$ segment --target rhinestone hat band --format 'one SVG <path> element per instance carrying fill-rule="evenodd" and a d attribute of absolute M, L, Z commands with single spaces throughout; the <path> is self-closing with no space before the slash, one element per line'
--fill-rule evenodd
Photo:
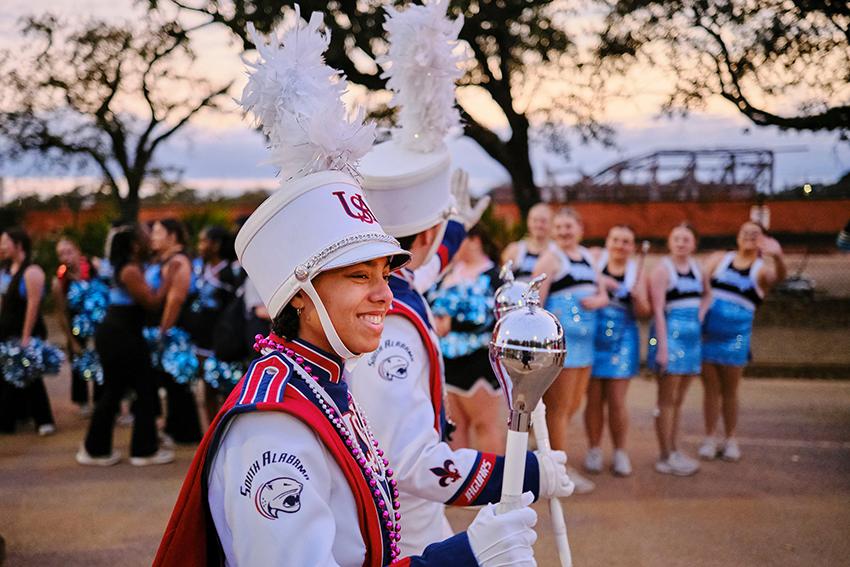
<path fill-rule="evenodd" d="M 366 233 L 349 236 L 330 245 L 323 249 L 303 263 L 295 267 L 294 274 L 298 281 L 307 281 L 310 274 L 310 270 L 320 263 L 326 258 L 342 248 L 355 244 L 367 241 L 381 241 L 399 246 L 399 242 L 395 238 L 384 233 L 373 233 Z"/>

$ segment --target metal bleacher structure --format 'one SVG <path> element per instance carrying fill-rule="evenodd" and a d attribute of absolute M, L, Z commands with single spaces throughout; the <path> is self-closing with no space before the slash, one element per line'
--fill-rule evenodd
<path fill-rule="evenodd" d="M 610 165 L 592 175 L 584 175 L 575 183 L 566 185 L 548 182 L 541 187 L 541 197 L 545 202 L 564 203 L 582 201 L 615 202 L 700 201 L 727 200 L 754 200 L 760 195 L 773 194 L 774 174 L 774 151 L 766 149 L 746 149 L 720 148 L 692 150 L 663 150 L 623 160 Z"/>

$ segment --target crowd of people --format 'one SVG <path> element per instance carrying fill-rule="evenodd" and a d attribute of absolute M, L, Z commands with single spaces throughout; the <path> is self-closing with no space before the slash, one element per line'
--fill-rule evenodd
<path fill-rule="evenodd" d="M 629 423 L 626 400 L 629 380 L 639 374 L 641 348 L 638 321 L 650 319 L 646 364 L 657 378 L 658 392 L 655 417 L 659 456 L 654 469 L 660 473 L 689 477 L 700 469 L 698 461 L 688 456 L 678 445 L 681 407 L 692 379 L 700 376 L 704 387 L 705 438 L 698 451 L 700 459 L 736 461 L 742 456 L 736 437 L 739 382 L 749 357 L 754 312 L 768 291 L 787 274 L 780 245 L 757 223 L 746 221 L 737 234 L 735 250 L 711 254 L 702 265 L 694 256 L 698 241 L 695 228 L 685 223 L 672 227 L 667 242 L 667 253 L 651 267 L 646 265 L 648 241 L 638 251 L 636 233 L 627 225 L 611 226 L 603 248 L 582 247 L 583 221 L 577 210 L 567 207 L 554 211 L 543 204 L 532 207 L 527 218 L 528 237 L 507 247 L 500 259 L 513 261 L 516 277 L 528 279 L 547 273 L 540 290 L 546 308 L 558 317 L 564 329 L 568 354 L 561 374 L 544 397 L 552 447 L 566 450 L 570 421 L 584 403 L 584 421 L 588 448 L 582 468 L 593 475 L 603 471 L 605 460 L 601 445 L 606 417 L 614 451 L 610 469 L 616 476 L 629 476 L 634 472 L 625 446 Z M 569 472 L 578 492 L 593 491 L 594 483 L 574 469 Z M 717 426 L 722 413 L 724 430 L 722 438 L 718 437 Z"/>
<path fill-rule="evenodd" d="M 117 418 L 132 425 L 130 464 L 140 466 L 173 462 L 175 443 L 197 444 L 204 430 L 196 399 L 201 393 L 210 419 L 244 372 L 252 354 L 253 331 L 266 332 L 270 325 L 259 300 L 235 259 L 231 232 L 219 226 L 206 227 L 198 234 L 196 256 L 188 256 L 189 237 L 183 224 L 172 218 L 149 223 L 120 225 L 110 230 L 102 257 L 86 257 L 72 238 L 62 235 L 55 246 L 59 266 L 49 287 L 43 268 L 33 262 L 30 237 L 20 228 L 6 229 L 0 241 L 2 257 L 0 315 L 3 345 L 0 349 L 4 378 L 0 385 L 2 431 L 12 433 L 20 422 L 33 421 L 40 436 L 53 434 L 56 428 L 43 379 L 44 375 L 57 372 L 60 353 L 46 340 L 46 329 L 41 311 L 48 286 L 51 290 L 57 319 L 71 370 L 70 399 L 91 422 L 76 458 L 81 465 L 112 465 L 121 461 L 121 453 L 112 447 L 113 431 Z"/>
<path fill-rule="evenodd" d="M 582 468 L 593 475 L 604 469 L 602 440 L 606 422 L 614 449 L 610 469 L 616 476 L 629 476 L 633 471 L 626 447 L 629 419 L 626 401 L 629 380 L 640 373 L 640 320 L 650 320 L 646 366 L 659 377 L 656 425 L 659 447 L 658 472 L 683 476 L 698 472 L 699 463 L 679 449 L 679 414 L 691 380 L 701 376 L 704 392 L 705 439 L 698 449 L 699 458 L 735 461 L 741 457 L 736 435 L 739 382 L 750 355 L 753 314 L 769 289 L 786 274 L 780 246 L 755 222 L 742 224 L 734 251 L 713 253 L 702 264 L 694 258 L 698 236 L 687 223 L 672 227 L 667 243 L 668 253 L 648 268 L 646 243 L 639 250 L 635 233 L 627 224 L 611 226 L 603 248 L 582 247 L 582 218 L 575 210 L 539 204 L 531 209 L 527 217 L 528 236 L 500 251 L 482 227 L 471 228 L 447 269 L 426 294 L 445 365 L 448 417 L 455 423 L 450 445 L 497 453 L 505 444 L 504 403 L 488 359 L 488 344 L 495 322 L 493 297 L 500 284 L 499 265 L 510 260 L 520 281 L 546 273 L 540 300 L 562 323 L 569 350 L 562 372 L 545 396 L 552 446 L 565 450 L 571 422 L 583 405 L 588 450 Z M 76 459 L 82 464 L 109 465 L 121 460 L 111 441 L 115 421 L 122 413 L 122 400 L 133 401 L 124 418 L 133 422 L 131 462 L 139 465 L 171 462 L 174 443 L 198 443 L 204 430 L 195 397 L 201 395 L 209 422 L 246 369 L 252 355 L 253 336 L 269 329 L 268 312 L 234 257 L 232 233 L 219 226 L 206 227 L 197 237 L 197 254 L 188 256 L 189 235 L 179 220 L 165 219 L 145 225 L 127 225 L 111 229 L 103 258 L 86 258 L 71 237 L 61 237 L 55 247 L 60 265 L 50 286 L 71 370 L 71 399 L 92 422 Z M 33 262 L 29 237 L 22 229 L 10 228 L 0 239 L 2 298 L 0 340 L 25 347 L 35 338 L 49 351 L 41 309 L 48 285 L 43 269 Z M 52 434 L 56 428 L 41 374 L 36 371 L 13 383 L 22 373 L 5 370 L 1 399 L 4 432 L 13 432 L 17 421 L 32 419 L 40 435 Z M 593 483 L 574 469 L 570 472 L 579 492 L 593 491 Z M 4 370 L 23 361 L 4 354 Z M 157 431 L 156 418 L 163 414 L 163 430 Z M 400 371 L 390 363 L 381 372 Z M 717 434 L 721 415 L 724 428 L 722 437 Z"/>

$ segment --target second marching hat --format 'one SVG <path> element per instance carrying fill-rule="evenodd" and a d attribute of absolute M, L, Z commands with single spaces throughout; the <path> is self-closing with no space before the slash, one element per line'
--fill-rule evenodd
<path fill-rule="evenodd" d="M 458 44 L 457 37 L 463 23 L 462 16 L 453 21 L 446 18 L 446 2 L 438 1 L 421 6 L 415 4 L 400 12 L 391 7 L 386 8 L 388 16 L 384 24 L 389 43 L 388 53 L 380 62 L 393 97 L 390 105 L 399 108 L 399 127 L 393 130 L 391 140 L 377 145 L 361 160 L 359 170 L 363 177 L 363 186 L 369 203 L 385 230 L 396 237 L 410 236 L 439 224 L 444 227 L 455 206 L 451 190 L 452 161 L 445 143 L 446 136 L 459 128 L 459 115 L 455 105 L 455 82 L 463 73 L 462 65 L 468 58 L 466 51 Z M 441 233 L 434 241 L 437 246 L 442 238 Z"/>

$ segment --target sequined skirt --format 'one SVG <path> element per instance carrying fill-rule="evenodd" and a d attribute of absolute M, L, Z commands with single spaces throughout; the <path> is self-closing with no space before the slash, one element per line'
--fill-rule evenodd
<path fill-rule="evenodd" d="M 596 378 L 610 378 L 617 379 L 630 378 L 639 372 L 639 332 L 637 322 L 630 311 L 619 307 L 608 306 L 600 310 L 597 316 L 597 323 L 594 344 L 594 361 L 591 375 Z"/>
<path fill-rule="evenodd" d="M 753 318 L 754 312 L 741 305 L 724 299 L 716 298 L 706 315 L 703 325 L 703 340 L 702 355 L 703 361 L 716 364 L 734 366 L 745 366 L 749 360 Z"/>
<path fill-rule="evenodd" d="M 699 309 L 694 307 L 672 309 L 666 313 L 668 353 L 667 373 L 677 375 L 694 375 L 701 373 L 701 326 L 699 320 Z M 657 336 L 654 323 L 650 327 L 650 335 L 648 353 L 648 364 L 651 370 L 658 370 L 655 359 L 657 350 Z"/>
<path fill-rule="evenodd" d="M 593 295 L 595 291 L 582 291 L 575 293 L 557 293 L 550 296 L 546 301 L 545 308 L 554 314 L 560 321 L 564 329 L 567 353 L 563 367 L 568 368 L 576 368 L 592 366 L 594 359 L 593 351 L 597 316 L 597 312 L 585 310 L 580 303 L 583 298 Z"/>

